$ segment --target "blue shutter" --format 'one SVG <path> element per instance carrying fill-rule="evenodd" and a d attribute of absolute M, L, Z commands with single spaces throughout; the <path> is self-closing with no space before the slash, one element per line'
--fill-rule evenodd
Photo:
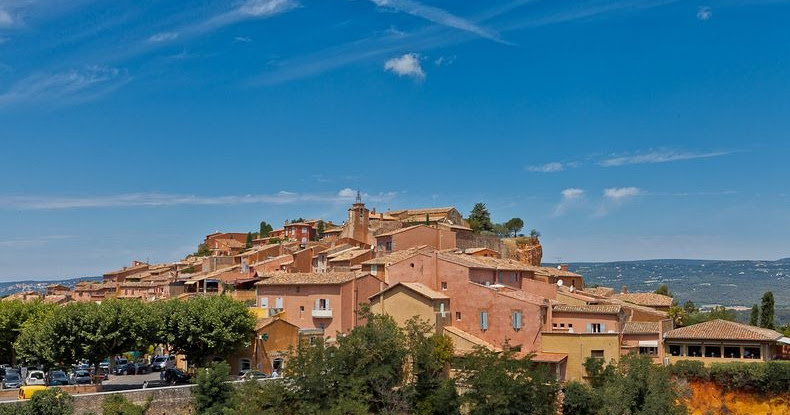
<path fill-rule="evenodd" d="M 481 330 L 487 330 L 488 328 L 488 315 L 487 311 L 481 311 L 480 314 L 480 326 Z"/>
<path fill-rule="evenodd" d="M 586 325 L 587 329 L 587 332 L 590 333 L 592 332 L 592 325 L 591 323 L 587 323 Z"/>

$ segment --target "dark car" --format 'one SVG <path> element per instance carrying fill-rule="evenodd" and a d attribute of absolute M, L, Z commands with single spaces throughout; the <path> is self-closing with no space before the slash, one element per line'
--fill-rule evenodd
<path fill-rule="evenodd" d="M 49 380 L 48 385 L 51 386 L 69 385 L 69 379 L 65 372 L 58 370 L 56 371 L 52 371 L 49 375 Z"/>
<path fill-rule="evenodd" d="M 71 383 L 79 385 L 84 384 L 92 384 L 93 381 L 90 372 L 86 370 L 77 370 L 72 373 L 71 378 Z"/>
<path fill-rule="evenodd" d="M 163 371 L 160 376 L 163 381 L 169 384 L 175 385 L 176 384 L 190 383 L 191 375 L 180 370 L 176 368 L 168 368 Z"/>
<path fill-rule="evenodd" d="M 22 382 L 21 378 L 17 372 L 9 370 L 7 370 L 5 376 L 0 384 L 0 388 L 4 389 L 19 388 Z"/>
<path fill-rule="evenodd" d="M 150 366 L 142 363 L 134 363 L 130 366 L 126 366 L 131 369 L 134 368 L 128 373 L 133 374 L 144 374 L 151 373 L 151 370 L 152 371 Z"/>
<path fill-rule="evenodd" d="M 129 363 L 118 364 L 115 369 L 115 373 L 116 375 L 120 375 L 135 374 L 136 370 L 135 363 L 127 362 Z"/>

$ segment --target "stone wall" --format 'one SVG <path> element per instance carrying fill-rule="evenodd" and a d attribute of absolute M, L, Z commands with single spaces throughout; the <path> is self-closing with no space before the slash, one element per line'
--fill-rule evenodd
<path fill-rule="evenodd" d="M 145 415 L 180 415 L 193 414 L 192 401 L 192 391 L 193 384 L 173 387 L 141 389 L 129 391 L 115 392 L 123 395 L 132 402 L 139 405 L 143 405 L 150 399 L 152 399 L 151 404 Z M 78 395 L 74 396 L 75 415 L 92 413 L 101 414 L 101 405 L 107 393 Z"/>

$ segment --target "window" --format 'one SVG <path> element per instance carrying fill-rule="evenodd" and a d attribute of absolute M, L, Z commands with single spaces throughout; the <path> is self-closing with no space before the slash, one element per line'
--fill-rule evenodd
<path fill-rule="evenodd" d="M 387 241 L 385 244 L 385 247 L 386 251 L 392 251 L 392 243 L 391 241 Z M 413 268 L 413 263 L 412 266 Z"/>
<path fill-rule="evenodd" d="M 573 326 L 572 322 L 571 324 L 570 322 L 568 325 L 569 328 L 572 328 Z"/>
<path fill-rule="evenodd" d="M 701 357 L 702 355 L 702 350 L 701 346 L 687 346 L 687 352 L 686 356 L 695 357 Z"/>
<path fill-rule="evenodd" d="M 511 283 L 515 283 L 516 281 L 516 273 L 514 272 L 510 272 L 509 282 Z"/>
<path fill-rule="evenodd" d="M 553 323 L 553 327 L 556 328 L 557 327 L 557 323 Z"/>
<path fill-rule="evenodd" d="M 308 228 L 304 227 L 303 229 L 302 227 L 302 233 L 307 234 L 308 232 Z"/>
<path fill-rule="evenodd" d="M 250 370 L 251 368 L 251 360 L 246 358 L 242 358 L 239 362 L 240 362 L 240 370 Z"/>
<path fill-rule="evenodd" d="M 499 284 L 504 283 L 504 273 L 503 271 L 499 271 L 498 276 L 498 282 L 501 283 Z"/>
<path fill-rule="evenodd" d="M 639 354 L 642 355 L 656 356 L 658 353 L 658 351 L 657 347 L 639 347 Z"/>
<path fill-rule="evenodd" d="M 299 293 L 300 291 L 300 286 L 296 286 L 295 289 L 296 293 Z"/>
<path fill-rule="evenodd" d="M 329 304 L 330 304 L 329 299 L 316 299 L 315 306 L 315 310 L 328 310 L 330 309 Z"/>
<path fill-rule="evenodd" d="M 273 369 L 274 370 L 278 372 L 278 373 L 282 371 L 284 362 L 283 358 L 275 358 L 272 363 Z"/>
<path fill-rule="evenodd" d="M 760 359 L 761 357 L 761 352 L 760 347 L 744 347 L 744 350 L 743 357 L 747 359 Z"/>
<path fill-rule="evenodd" d="M 705 346 L 705 357 L 709 357 L 720 358 L 721 356 L 721 347 L 719 346 Z"/>
<path fill-rule="evenodd" d="M 459 321 L 461 320 L 461 312 L 457 312 L 455 313 L 456 317 L 456 320 Z"/>
<path fill-rule="evenodd" d="M 602 333 L 604 329 L 604 325 L 599 323 L 588 323 L 587 326 L 587 332 L 594 333 Z"/>
<path fill-rule="evenodd" d="M 560 327 L 563 328 L 565 327 L 565 324 L 564 323 L 560 323 Z"/>
<path fill-rule="evenodd" d="M 283 307 L 283 298 L 281 297 L 277 297 L 275 303 L 275 308 L 280 309 L 284 308 Z"/>
<path fill-rule="evenodd" d="M 740 358 L 741 356 L 740 347 L 734 346 L 725 346 L 723 356 L 727 358 Z"/>
<path fill-rule="evenodd" d="M 591 350 L 591 357 L 593 358 L 604 359 L 605 355 L 604 354 L 604 350 Z"/>
<path fill-rule="evenodd" d="M 440 311 L 439 311 L 442 318 L 446 317 L 445 303 L 441 302 L 443 303 L 440 303 Z"/>
<path fill-rule="evenodd" d="M 488 313 L 487 311 L 480 311 L 480 329 L 484 331 L 489 329 Z"/>
<path fill-rule="evenodd" d="M 441 290 L 447 290 L 448 286 L 447 282 L 446 281 L 442 281 L 441 284 Z"/>
<path fill-rule="evenodd" d="M 262 297 L 260 300 L 260 307 L 263 308 L 268 308 L 268 297 Z"/>
<path fill-rule="evenodd" d="M 669 352 L 671 356 L 681 356 L 681 346 L 679 345 L 674 345 L 670 344 L 669 347 Z"/>
<path fill-rule="evenodd" d="M 513 328 L 518 331 L 522 328 L 522 315 L 521 311 L 514 311 L 512 314 L 512 318 Z"/>
<path fill-rule="evenodd" d="M 370 271 L 371 275 L 377 275 L 377 264 L 372 264 L 371 267 Z"/>
<path fill-rule="evenodd" d="M 304 305 L 300 306 L 300 312 L 304 312 L 304 306 L 302 306 Z"/>

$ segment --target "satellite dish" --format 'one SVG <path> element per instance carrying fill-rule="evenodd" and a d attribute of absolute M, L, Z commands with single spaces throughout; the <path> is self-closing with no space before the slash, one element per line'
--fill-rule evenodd
<path fill-rule="evenodd" d="M 562 266 L 561 265 L 557 265 L 557 269 L 560 270 L 562 269 Z"/>
<path fill-rule="evenodd" d="M 562 279 L 559 279 L 556 284 L 557 284 L 558 288 L 559 287 L 563 286 L 563 282 L 564 283 Z"/>
<path fill-rule="evenodd" d="M 573 285 L 569 287 L 569 291 L 572 292 L 574 292 L 575 288 Z"/>

